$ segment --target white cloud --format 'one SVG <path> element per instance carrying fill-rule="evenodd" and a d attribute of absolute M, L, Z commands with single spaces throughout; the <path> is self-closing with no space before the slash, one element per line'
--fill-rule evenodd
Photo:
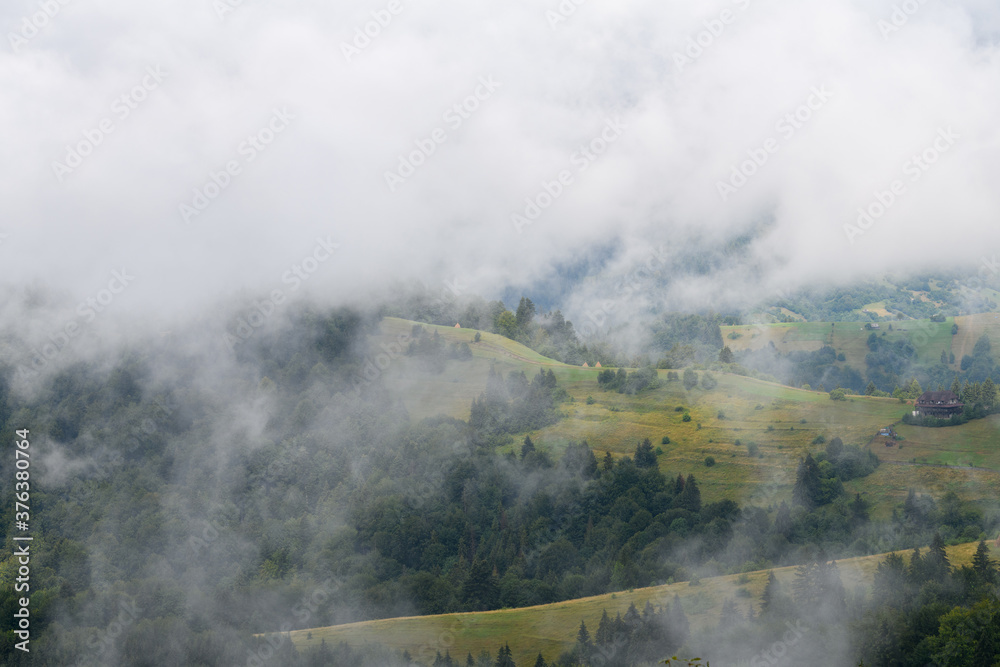
<path fill-rule="evenodd" d="M 526 283 L 597 247 L 616 247 L 623 258 L 697 234 L 707 243 L 723 242 L 762 219 L 774 219 L 749 255 L 770 273 L 760 289 L 868 270 L 905 270 L 929 261 L 971 262 L 1000 243 L 996 117 L 1000 108 L 996 38 L 1000 22 L 995 5 L 979 0 L 922 3 L 899 29 L 884 37 L 877 22 L 891 17 L 894 3 L 839 0 L 818 5 L 772 0 L 673 7 L 658 2 L 586 3 L 553 30 L 544 12 L 559 3 L 517 1 L 490 5 L 400 1 L 402 8 L 349 63 L 341 49 L 387 2 L 344 5 L 244 2 L 220 21 L 209 1 L 68 3 L 18 51 L 0 51 L 0 141 L 8 151 L 0 170 L 4 206 L 3 281 L 10 283 L 43 281 L 84 299 L 115 268 L 126 264 L 144 277 L 122 305 L 132 312 L 190 307 L 245 288 L 269 290 L 321 235 L 332 235 L 344 250 L 311 286 L 334 298 L 394 279 L 421 278 L 432 284 L 459 273 L 481 278 L 479 290 Z M 950 125 L 962 137 L 866 235 L 849 244 L 844 229 L 877 192 L 899 176 L 907 159 Z M 177 210 L 267 122 L 274 109 L 287 107 L 297 118 L 187 227 Z M 169 76 L 60 184 L 51 164 L 109 115 L 114 100 L 140 82 L 147 67 L 160 65 Z M 826 86 L 833 95 L 728 201 L 721 201 L 716 184 L 768 137 L 780 137 L 777 122 L 803 103 L 815 86 Z M 574 169 L 575 183 L 519 235 L 509 217 L 562 169 Z M 739 264 L 724 273 L 684 282 L 682 296 L 714 299 L 754 288 Z M 436 128 L 446 128 L 448 137 L 393 194 L 383 175 Z M 585 172 L 576 173 L 571 156 L 616 116 L 629 127 Z M 455 129 L 443 115 L 474 91 L 481 76 L 503 84 Z M 16 1 L 0 10 L 3 33 L 17 32 L 39 4 Z M 715 26 L 699 56 L 678 72 L 673 55 Z M 711 23 L 725 10 L 733 12 L 723 31 Z"/>

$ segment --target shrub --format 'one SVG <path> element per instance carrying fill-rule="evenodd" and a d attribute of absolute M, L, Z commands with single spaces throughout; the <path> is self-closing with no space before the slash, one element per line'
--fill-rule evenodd
<path fill-rule="evenodd" d="M 715 388 L 718 383 L 714 376 L 710 372 L 706 371 L 702 374 L 701 385 L 703 389 L 707 390 L 711 390 Z"/>
<path fill-rule="evenodd" d="M 831 400 L 837 400 L 841 401 L 846 400 L 846 394 L 843 388 L 837 388 L 829 392 Z"/>
<path fill-rule="evenodd" d="M 477 331 L 474 337 L 474 342 L 477 343 L 481 341 L 481 333 Z"/>
<path fill-rule="evenodd" d="M 690 368 L 686 368 L 683 374 L 683 385 L 686 390 L 692 390 L 698 383 L 698 374 Z"/>
<path fill-rule="evenodd" d="M 685 413 L 682 417 L 682 422 L 689 422 L 691 421 L 691 417 L 689 413 Z"/>
<path fill-rule="evenodd" d="M 586 397 L 586 404 L 588 405 L 592 405 L 595 403 L 595 399 L 591 396 Z"/>
<path fill-rule="evenodd" d="M 707 456 L 704 461 L 705 466 L 707 467 L 711 467 L 715 465 L 716 464 L 716 460 L 711 456 Z"/>
<path fill-rule="evenodd" d="M 670 444 L 670 440 L 669 436 L 664 436 L 661 440 L 661 444 L 665 445 Z"/>

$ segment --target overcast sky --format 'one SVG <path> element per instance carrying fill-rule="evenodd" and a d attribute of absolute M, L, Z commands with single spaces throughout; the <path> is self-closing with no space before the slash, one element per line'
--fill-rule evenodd
<path fill-rule="evenodd" d="M 301 284 L 340 299 L 392 280 L 421 280 L 433 287 L 458 275 L 480 294 L 552 278 L 552 268 L 600 253 L 609 270 L 694 241 L 715 246 L 756 229 L 756 239 L 740 265 L 683 289 L 704 304 L 728 290 L 771 290 L 828 276 L 911 268 L 932 260 L 972 265 L 1000 248 L 998 7 L 994 1 L 926 2 L 749 0 L 687 3 L 633 0 L 612 3 L 375 1 L 334 3 L 239 1 L 9 0 L 0 11 L 5 40 L 0 51 L 0 116 L 3 282 L 48 284 L 78 300 L 96 294 L 123 268 L 134 278 L 115 306 L 132 313 L 190 308 L 242 290 L 294 290 L 296 264 L 310 280 Z M 881 215 L 856 228 L 859 207 Z M 764 272 L 759 285 L 745 278 L 750 269 Z"/>

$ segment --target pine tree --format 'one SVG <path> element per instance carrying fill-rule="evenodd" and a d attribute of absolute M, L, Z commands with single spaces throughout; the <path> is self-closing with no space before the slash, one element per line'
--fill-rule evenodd
<path fill-rule="evenodd" d="M 865 395 L 872 396 L 877 390 L 877 388 L 873 381 L 870 381 L 866 387 L 865 391 Z"/>
<path fill-rule="evenodd" d="M 591 645 L 591 638 L 584 621 L 581 621 L 580 627 L 578 631 L 577 642 L 582 645 L 589 646 Z"/>
<path fill-rule="evenodd" d="M 860 493 L 857 493 L 855 498 L 849 506 L 851 511 L 853 520 L 859 523 L 867 523 L 869 520 L 868 503 L 861 498 Z"/>
<path fill-rule="evenodd" d="M 778 590 L 779 584 L 773 571 L 769 571 L 766 584 L 762 594 L 761 603 L 761 614 L 772 613 L 775 609 L 775 599 L 779 592 Z"/>
<path fill-rule="evenodd" d="M 684 483 L 684 489 L 678 497 L 676 501 L 680 507 L 694 513 L 700 512 L 701 508 L 701 495 L 694 476 L 689 474 Z"/>
<path fill-rule="evenodd" d="M 467 656 L 466 663 L 466 667 L 475 667 L 475 660 L 470 651 Z M 409 659 L 405 662 L 409 663 Z"/>
<path fill-rule="evenodd" d="M 727 599 L 723 602 L 718 630 L 726 630 L 735 627 L 743 621 L 743 618 L 732 599 Z"/>
<path fill-rule="evenodd" d="M 523 460 L 530 454 L 536 451 L 535 445 L 529 436 L 525 436 L 522 446 L 520 454 L 521 459 Z"/>
<path fill-rule="evenodd" d="M 825 607 L 834 613 L 834 617 L 839 617 L 846 612 L 846 593 L 835 560 L 827 563 L 819 563 L 818 572 L 820 591 L 820 599 Z"/>
<path fill-rule="evenodd" d="M 656 455 L 653 450 L 652 443 L 648 437 L 638 444 L 634 456 L 634 461 L 637 467 L 643 468 L 656 467 L 657 463 Z"/>
<path fill-rule="evenodd" d="M 674 484 L 674 494 L 679 495 L 683 492 L 684 488 L 684 479 L 682 474 L 678 474 Z"/>
<path fill-rule="evenodd" d="M 820 573 L 818 563 L 814 562 L 802 564 L 795 569 L 796 578 L 793 584 L 794 598 L 796 603 L 801 610 L 813 609 L 821 599 Z"/>
<path fill-rule="evenodd" d="M 972 564 L 973 570 L 977 572 L 984 580 L 990 583 L 995 583 L 997 578 L 997 570 L 996 563 L 989 558 L 990 551 L 984 540 L 980 541 L 977 547 L 977 550 L 973 558 Z"/>
<path fill-rule="evenodd" d="M 950 565 L 945 548 L 944 542 L 939 533 L 935 533 L 930 545 L 929 551 L 925 559 L 925 566 L 930 577 L 937 580 L 942 580 L 950 571 Z"/>
<path fill-rule="evenodd" d="M 611 625 L 611 621 L 606 611 L 607 610 L 602 610 L 602 616 L 600 620 L 598 629 L 595 635 L 595 641 L 598 646 L 607 646 L 611 641 L 613 631 Z"/>
<path fill-rule="evenodd" d="M 634 633 L 641 625 L 641 618 L 639 613 L 633 602 L 630 605 L 623 619 L 625 623 L 627 630 L 630 635 Z"/>
<path fill-rule="evenodd" d="M 607 472 L 611 472 L 614 467 L 614 460 L 609 450 L 606 454 L 603 460 L 602 467 L 603 471 Z"/>
<path fill-rule="evenodd" d="M 689 622 L 681 604 L 679 596 L 676 593 L 673 600 L 666 613 L 666 637 L 665 648 L 668 653 L 679 648 L 688 640 L 690 633 L 690 629 Z"/>
<path fill-rule="evenodd" d="M 496 661 L 493 667 L 516 667 L 515 663 L 512 657 L 512 653 L 509 645 L 505 643 L 505 646 L 499 649 Z"/>
<path fill-rule="evenodd" d="M 957 395 L 961 395 L 961 386 L 959 382 L 958 376 L 956 374 L 950 388 L 951 392 Z"/>
<path fill-rule="evenodd" d="M 585 663 L 589 662 L 590 657 L 593 653 L 594 647 L 585 624 L 582 620 L 578 631 L 577 642 L 574 650 L 581 662 Z"/>
<path fill-rule="evenodd" d="M 542 654 L 540 653 L 539 653 L 535 662 L 534 667 L 547 667 L 547 664 L 544 659 Z"/>
<path fill-rule="evenodd" d="M 809 509 L 816 507 L 821 503 L 823 493 L 822 491 L 821 476 L 819 468 L 811 454 L 807 454 L 805 458 L 799 465 L 796 476 L 796 481 L 793 491 L 793 498 L 795 502 Z"/>
<path fill-rule="evenodd" d="M 898 606 L 906 599 L 906 591 L 905 587 L 907 576 L 906 564 L 900 554 L 890 553 L 883 561 L 878 564 L 873 581 L 873 598 L 891 606 Z"/>
<path fill-rule="evenodd" d="M 991 411 L 995 409 L 997 405 L 997 389 L 996 385 L 992 379 L 987 377 L 982 384 L 980 392 L 980 399 L 984 408 L 988 411 Z"/>
<path fill-rule="evenodd" d="M 792 528 L 792 521 L 790 509 L 785 501 L 782 501 L 776 513 L 774 525 L 775 532 L 788 538 Z"/>

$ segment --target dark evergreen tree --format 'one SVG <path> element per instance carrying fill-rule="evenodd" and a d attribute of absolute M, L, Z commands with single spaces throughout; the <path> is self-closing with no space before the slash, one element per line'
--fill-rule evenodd
<path fill-rule="evenodd" d="M 950 565 L 945 548 L 944 542 L 939 533 L 935 532 L 930 545 L 929 551 L 924 560 L 924 565 L 927 577 L 940 581 L 944 579 L 950 572 Z"/>
<path fill-rule="evenodd" d="M 640 442 L 637 446 L 634 457 L 634 462 L 637 467 L 644 468 L 657 467 L 657 459 L 653 449 L 652 442 L 647 438 Z"/>
<path fill-rule="evenodd" d="M 989 583 L 996 583 L 997 577 L 997 568 L 996 564 L 990 557 L 990 551 L 985 542 L 981 540 L 978 545 L 972 563 L 973 570 L 985 581 Z"/>
<path fill-rule="evenodd" d="M 520 454 L 522 461 L 530 454 L 535 452 L 536 450 L 535 446 L 530 437 L 526 435 L 523 442 Z"/>
<path fill-rule="evenodd" d="M 820 470 L 811 454 L 807 454 L 804 460 L 799 464 L 796 476 L 796 481 L 793 491 L 793 499 L 798 505 L 811 509 L 821 504 L 823 494 Z"/>
<path fill-rule="evenodd" d="M 595 643 L 599 646 L 607 646 L 612 641 L 613 633 L 612 623 L 610 618 L 605 610 L 602 610 L 602 615 L 594 639 Z"/>
<path fill-rule="evenodd" d="M 684 483 L 684 488 L 677 500 L 678 506 L 691 512 L 696 513 L 701 512 L 701 500 L 700 491 L 698 487 L 694 476 L 689 474 Z"/>
<path fill-rule="evenodd" d="M 721 631 L 725 631 L 737 626 L 743 622 L 743 618 L 732 599 L 727 598 L 724 602 L 722 607 L 718 629 Z"/>
<path fill-rule="evenodd" d="M 494 663 L 494 667 L 516 667 L 515 663 L 512 657 L 512 652 L 508 644 L 505 643 L 504 647 L 501 647 L 498 651 L 496 662 Z"/>

